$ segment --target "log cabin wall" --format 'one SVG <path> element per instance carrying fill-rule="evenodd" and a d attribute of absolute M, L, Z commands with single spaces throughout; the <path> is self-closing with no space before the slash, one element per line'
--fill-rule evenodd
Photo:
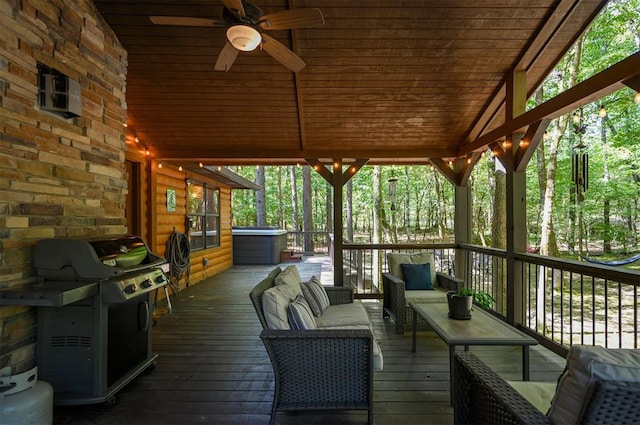
<path fill-rule="evenodd" d="M 90 0 L 42 0 L 37 2 L 19 1 L 2 2 L 0 9 L 0 142 L 0 288 L 9 288 L 37 280 L 33 266 L 34 247 L 37 240 L 45 238 L 101 236 L 126 233 L 126 224 L 124 215 L 127 189 L 125 165 L 125 128 L 126 110 L 125 91 L 127 67 L 127 53 Z M 3 305 L 0 309 L 0 368 L 10 366 L 13 374 L 31 369 L 36 363 L 37 318 L 35 308 Z M 58 71 L 79 83 L 82 98 L 80 116 L 65 117 L 48 112 L 39 107 L 39 64 Z"/>
<path fill-rule="evenodd" d="M 131 146 L 126 156 L 129 161 L 139 163 L 142 177 L 140 190 L 135 190 L 140 196 L 142 230 L 141 235 L 146 240 L 153 252 L 164 257 L 166 253 L 166 245 L 173 230 L 186 234 L 186 180 L 190 179 L 203 182 L 220 188 L 220 246 L 191 252 L 190 261 L 190 276 L 188 284 L 193 285 L 226 269 L 233 266 L 231 196 L 231 188 L 203 174 L 180 170 L 175 166 L 164 164 L 160 169 L 158 161 L 151 159 L 140 153 L 140 149 Z M 167 211 L 167 189 L 173 189 L 176 193 L 176 206 L 175 211 Z M 182 289 L 188 285 L 184 278 L 178 287 Z M 206 266 L 204 262 L 205 257 L 207 261 Z"/>

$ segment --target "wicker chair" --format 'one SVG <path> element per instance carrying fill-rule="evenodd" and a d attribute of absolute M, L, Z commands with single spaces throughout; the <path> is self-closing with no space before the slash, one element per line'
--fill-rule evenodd
<path fill-rule="evenodd" d="M 412 322 L 412 317 L 413 311 L 408 305 L 408 301 L 405 296 L 405 282 L 401 279 L 388 272 L 382 273 L 383 293 L 383 317 L 390 317 L 396 322 L 396 334 L 404 334 L 407 324 Z M 449 290 L 456 290 L 465 285 L 463 281 L 453 276 L 437 272 L 435 285 L 437 293 L 442 292 L 442 300 L 433 299 L 428 302 L 446 302 L 446 296 L 444 293 Z"/>
<path fill-rule="evenodd" d="M 454 356 L 454 421 L 455 425 L 471 424 L 475 425 L 492 424 L 498 425 L 509 424 L 551 424 L 549 418 L 537 409 L 483 362 L 470 352 L 456 352 Z M 609 381 L 597 381 L 579 424 L 586 425 L 628 425 L 640 423 L 640 411 L 637 406 L 640 402 L 640 384 Z"/>
<path fill-rule="evenodd" d="M 278 266 L 250 292 L 250 297 L 263 328 L 260 336 L 265 346 L 271 361 L 274 373 L 275 385 L 270 424 L 275 424 L 277 411 L 326 410 L 368 410 L 368 424 L 373 424 L 373 335 L 369 329 L 342 329 L 294 331 L 295 330 L 268 330 L 262 308 L 262 293 L 273 286 L 275 278 L 281 271 Z M 353 291 L 346 287 L 326 287 L 331 305 L 353 302 Z"/>

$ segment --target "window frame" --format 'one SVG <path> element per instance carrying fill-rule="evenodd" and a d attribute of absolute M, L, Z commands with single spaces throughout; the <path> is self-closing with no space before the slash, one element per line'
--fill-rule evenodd
<path fill-rule="evenodd" d="M 185 216 L 187 233 L 191 251 L 197 251 L 221 246 L 220 245 L 220 187 L 215 185 L 192 179 L 186 179 L 186 198 L 187 203 Z M 197 205 L 193 204 L 196 199 L 200 200 Z M 199 190 L 193 190 L 196 186 Z M 199 231 L 200 235 L 195 234 Z"/>

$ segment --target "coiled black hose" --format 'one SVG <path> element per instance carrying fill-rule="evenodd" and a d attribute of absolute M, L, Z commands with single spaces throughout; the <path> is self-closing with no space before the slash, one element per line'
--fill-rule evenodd
<path fill-rule="evenodd" d="M 185 276 L 187 288 L 189 286 L 190 268 L 190 243 L 187 236 L 183 233 L 174 230 L 171 234 L 166 245 L 166 254 L 165 256 L 170 265 L 170 283 L 175 294 L 177 291 L 180 280 Z"/>

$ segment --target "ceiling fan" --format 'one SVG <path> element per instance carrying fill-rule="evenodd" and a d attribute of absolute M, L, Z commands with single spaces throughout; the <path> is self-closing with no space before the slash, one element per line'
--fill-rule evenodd
<path fill-rule="evenodd" d="M 323 25 L 324 19 L 320 9 L 314 8 L 294 9 L 277 12 L 265 15 L 258 6 L 241 0 L 224 0 L 223 21 L 206 18 L 171 16 L 150 16 L 150 21 L 155 24 L 162 25 L 202 27 L 227 27 L 227 41 L 217 59 L 214 69 L 218 71 L 228 71 L 234 62 L 240 51 L 251 51 L 259 46 L 283 65 L 294 72 L 298 72 L 306 65 L 299 56 L 281 43 L 262 31 L 267 30 L 281 30 L 305 28 Z"/>

